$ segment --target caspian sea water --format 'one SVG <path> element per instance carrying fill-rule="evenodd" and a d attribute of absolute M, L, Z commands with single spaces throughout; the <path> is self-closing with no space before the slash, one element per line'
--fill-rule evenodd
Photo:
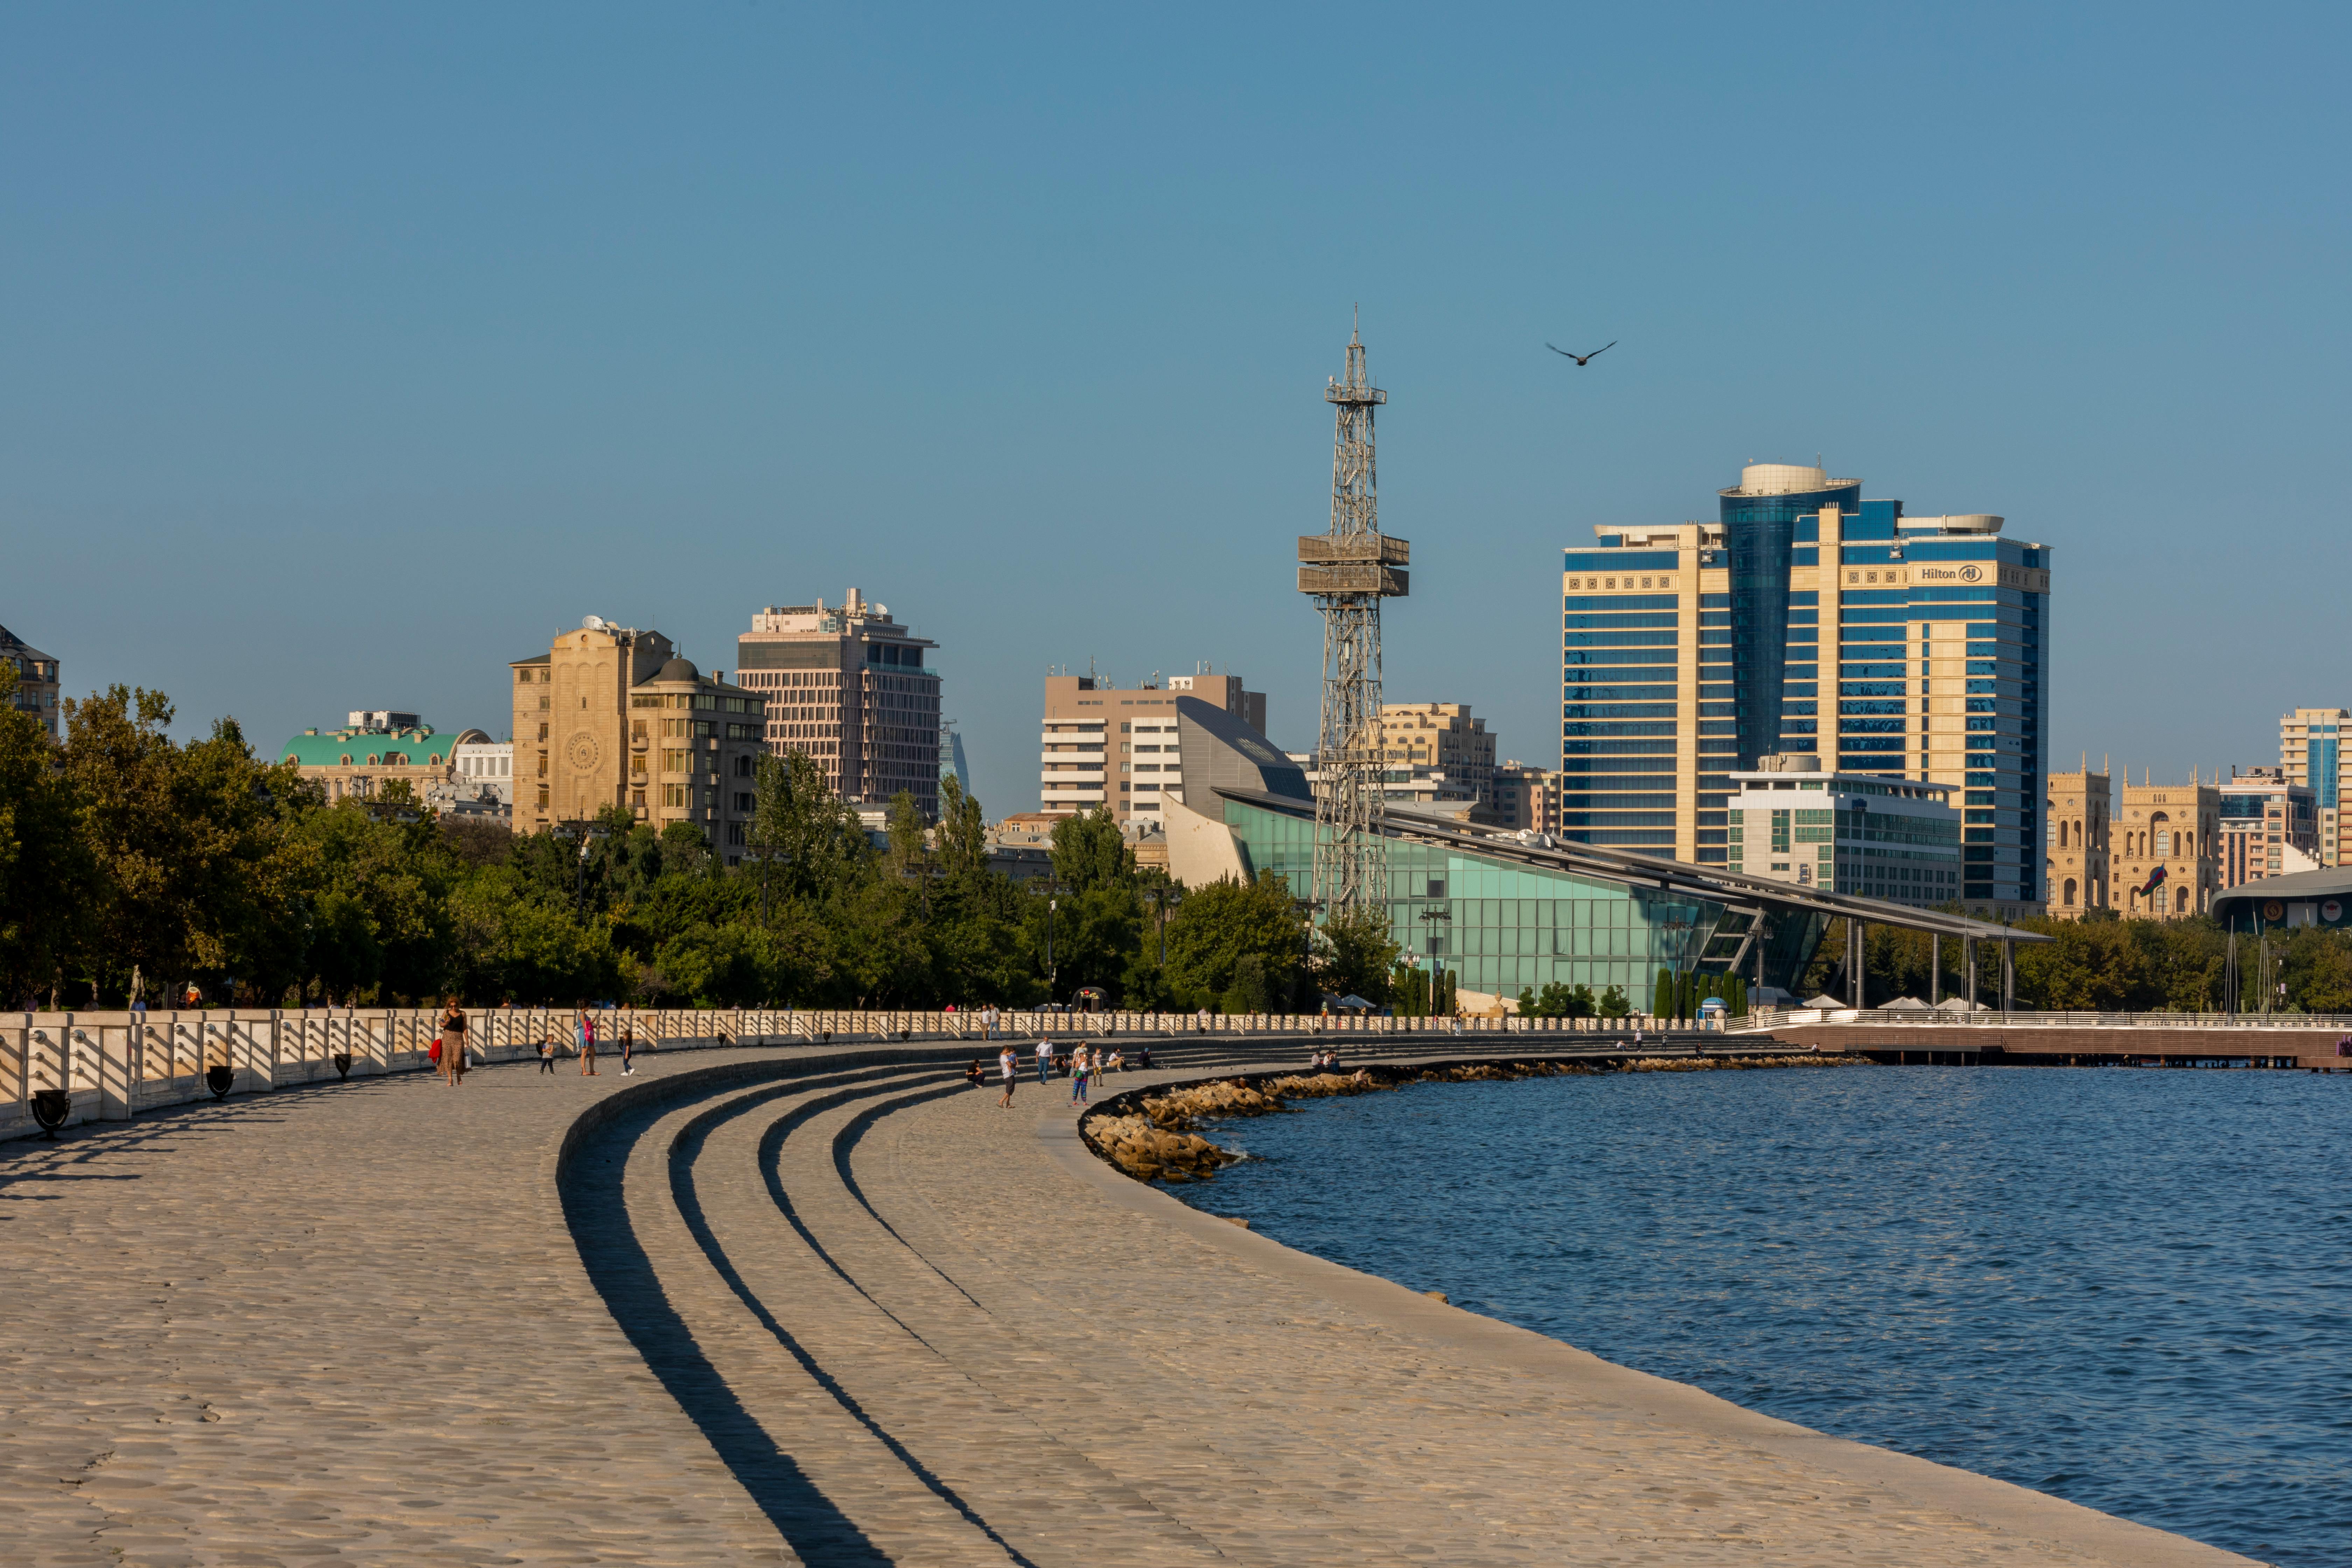
<path fill-rule="evenodd" d="M 1635 1073 L 1411 1087 L 1221 1125 L 1211 1136 L 1253 1157 L 1179 1194 L 1284 1242 L 1783 1418 L 2006 1479 L 2292 1568 L 2352 1568 L 2352 1078 L 2284 1071 L 1853 1067 Z"/>

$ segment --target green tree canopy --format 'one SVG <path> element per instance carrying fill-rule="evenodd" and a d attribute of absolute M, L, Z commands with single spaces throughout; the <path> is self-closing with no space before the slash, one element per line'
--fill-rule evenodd
<path fill-rule="evenodd" d="M 1285 1000 L 1295 993 L 1305 960 L 1305 933 L 1301 912 L 1292 898 L 1286 878 L 1265 874 L 1247 883 L 1226 879 L 1190 891 L 1168 922 L 1169 978 L 1182 993 L 1203 1001 L 1223 996 L 1231 989 L 1243 957 L 1257 956 L 1269 994 Z"/>

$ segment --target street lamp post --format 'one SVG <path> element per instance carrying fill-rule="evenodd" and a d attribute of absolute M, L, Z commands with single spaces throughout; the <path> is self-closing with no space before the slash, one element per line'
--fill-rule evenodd
<path fill-rule="evenodd" d="M 1433 928 L 1436 923 L 1451 924 L 1452 917 L 1449 909 L 1433 905 L 1423 910 L 1418 916 L 1424 925 L 1424 947 L 1430 957 L 1429 981 L 1432 988 L 1429 1005 L 1430 1014 L 1435 1013 L 1437 978 L 1443 967 L 1433 945 L 1436 936 Z"/>
<path fill-rule="evenodd" d="M 1057 911 L 1058 893 L 1067 889 L 1055 878 L 1048 876 L 1038 879 L 1037 886 L 1047 894 L 1047 920 L 1045 961 L 1048 973 L 1048 1004 L 1056 1001 L 1057 966 L 1055 952 L 1055 917 Z"/>
<path fill-rule="evenodd" d="M 1695 927 L 1695 921 L 1687 916 L 1676 916 L 1664 922 L 1664 928 L 1672 936 L 1669 955 L 1669 969 L 1671 979 L 1673 1016 L 1678 1024 L 1683 1018 L 1683 999 L 1680 980 L 1686 953 L 1688 934 Z"/>

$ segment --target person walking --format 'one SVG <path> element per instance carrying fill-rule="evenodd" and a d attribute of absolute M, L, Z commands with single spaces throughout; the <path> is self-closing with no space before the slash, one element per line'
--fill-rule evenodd
<path fill-rule="evenodd" d="M 992 1002 L 984 1006 L 982 1016 L 984 1038 L 992 1040 L 996 1039 L 999 1018 L 998 1007 Z"/>
<path fill-rule="evenodd" d="M 1073 1089 L 1071 1099 L 1072 1104 L 1083 1104 L 1087 1102 L 1087 1089 L 1093 1063 L 1092 1055 L 1087 1046 L 1081 1042 L 1074 1050 L 1071 1066 Z"/>
<path fill-rule="evenodd" d="M 999 1103 L 999 1109 L 1011 1109 L 1018 1079 L 1018 1061 L 1015 1054 L 1009 1043 L 1001 1049 L 999 1056 L 999 1067 L 1002 1089 Z"/>
<path fill-rule="evenodd" d="M 552 1036 L 552 1023 L 551 1018 L 545 1022 L 542 1028 L 542 1037 L 537 1046 L 541 1072 L 547 1075 L 554 1075 L 557 1049 Z"/>
<path fill-rule="evenodd" d="M 578 1043 L 583 1076 L 599 1076 L 594 1066 L 595 1046 L 595 1027 L 594 1021 L 583 1004 L 578 1018 Z"/>
<path fill-rule="evenodd" d="M 620 1037 L 619 1041 L 622 1064 L 622 1076 L 633 1076 L 635 1071 L 632 1062 L 634 1034 L 631 1021 L 625 1017 L 620 1024 Z"/>
<path fill-rule="evenodd" d="M 1041 1085 L 1049 1083 L 1053 1066 L 1054 1049 L 1049 1036 L 1041 1035 L 1035 1052 L 1037 1071 Z"/>
<path fill-rule="evenodd" d="M 441 1065 L 445 1078 L 452 1088 L 461 1085 L 466 1065 L 465 1044 L 468 1020 L 457 1000 L 450 1000 L 441 1021 Z"/>

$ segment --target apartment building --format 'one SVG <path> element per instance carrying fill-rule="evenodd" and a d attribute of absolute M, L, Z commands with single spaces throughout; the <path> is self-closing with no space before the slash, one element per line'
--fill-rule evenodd
<path fill-rule="evenodd" d="M 608 807 L 618 806 L 659 830 L 675 822 L 695 825 L 730 865 L 740 863 L 753 807 L 755 760 L 766 747 L 766 697 L 698 670 L 661 633 L 614 626 L 589 616 L 580 629 L 557 636 L 547 653 L 512 662 L 514 826 L 524 833 L 588 823 Z"/>
<path fill-rule="evenodd" d="M 2077 919 L 2085 913 L 2110 909 L 2111 827 L 2114 807 L 2109 774 L 2088 770 L 2086 761 L 2077 772 L 2048 774 L 2045 791 L 2045 886 L 2049 891 L 2048 911 L 2053 918 Z"/>
<path fill-rule="evenodd" d="M 1491 790 L 1493 824 L 1507 829 L 1552 832 L 1556 826 L 1558 773 L 1525 764 L 1513 758 L 1495 767 Z"/>
<path fill-rule="evenodd" d="M 900 792 L 910 794 L 926 819 L 938 819 L 940 768 L 941 675 L 933 658 L 938 644 L 918 637 L 852 586 L 841 605 L 830 608 L 822 598 L 808 605 L 770 606 L 754 615 L 751 630 L 738 637 L 738 681 L 767 699 L 767 743 L 772 752 L 802 752 L 823 769 L 829 786 L 846 803 L 887 808 Z"/>
<path fill-rule="evenodd" d="M 1564 790 L 1559 832 L 1571 838 L 1710 865 L 1726 863 L 1730 774 L 1775 752 L 1816 752 L 1836 773 L 1936 783 L 1959 793 L 1965 816 L 1963 900 L 1973 913 L 2000 919 L 2041 912 L 2049 563 L 2049 547 L 2001 537 L 2004 519 L 1990 514 L 1911 517 L 1898 500 L 1864 500 L 1861 482 L 1803 465 L 1750 464 L 1718 497 L 1717 521 L 1596 529 L 1597 547 L 1564 552 L 1562 771 L 1584 787 Z"/>
<path fill-rule="evenodd" d="M 2339 804 L 2352 789 L 2352 754 L 2341 743 L 2352 731 L 2352 710 L 2300 708 L 2282 717 L 2280 763 L 2288 781 L 2313 790 L 2317 819 L 2318 857 L 2323 866 L 2352 865 L 2352 820 L 2340 810 Z"/>
<path fill-rule="evenodd" d="M 1259 749 L 1274 765 L 1288 766 L 1250 717 L 1264 721 L 1265 694 L 1245 690 L 1241 678 L 1201 672 L 1137 688 L 1118 689 L 1094 676 L 1047 676 L 1041 738 L 1040 809 L 1060 816 L 1108 806 L 1121 826 L 1160 826 L 1164 802 L 1185 800 L 1189 739 L 1197 762 L 1208 757 L 1198 742 L 1206 734 L 1224 736 L 1231 744 Z"/>
<path fill-rule="evenodd" d="M 1486 731 L 1484 720 L 1474 717 L 1467 703 L 1383 703 L 1380 721 L 1382 761 L 1392 769 L 1419 767 L 1438 771 L 1490 813 L 1498 809 L 1495 790 L 1496 739 Z"/>
<path fill-rule="evenodd" d="M 1962 813 L 1949 802 L 1955 786 L 1824 771 L 1817 754 L 1783 752 L 1759 759 L 1759 769 L 1735 771 L 1727 828 L 1727 870 L 1790 884 L 1929 908 L 1958 900 L 1963 882 Z"/>
<path fill-rule="evenodd" d="M 2223 890 L 2274 877 L 2321 868 L 2318 794 L 2311 785 L 2294 780 L 2285 768 L 2236 769 L 2218 791 L 2219 885 Z"/>
<path fill-rule="evenodd" d="M 53 741 L 61 739 L 61 720 L 58 704 L 61 687 L 58 660 L 26 644 L 5 626 L 0 626 L 0 658 L 16 664 L 18 682 L 13 705 L 40 723 Z"/>

